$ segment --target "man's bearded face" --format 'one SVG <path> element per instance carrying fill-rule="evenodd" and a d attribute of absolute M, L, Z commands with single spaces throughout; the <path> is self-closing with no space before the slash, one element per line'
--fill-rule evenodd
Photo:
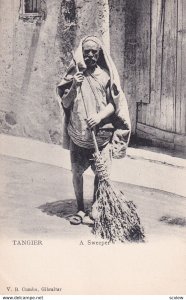
<path fill-rule="evenodd" d="M 83 55 L 86 65 L 91 68 L 91 67 L 95 67 L 97 63 L 99 56 L 99 52 L 100 48 L 98 44 L 92 41 L 86 41 L 88 42 L 84 42 L 83 47 Z"/>

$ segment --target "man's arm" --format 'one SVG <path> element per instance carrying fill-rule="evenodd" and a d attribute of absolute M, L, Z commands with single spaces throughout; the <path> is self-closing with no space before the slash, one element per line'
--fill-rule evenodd
<path fill-rule="evenodd" d="M 103 110 L 96 114 L 90 116 L 87 120 L 88 125 L 92 128 L 93 127 L 99 124 L 101 121 L 110 116 L 114 113 L 115 110 L 113 105 L 111 104 L 113 103 L 109 103 Z"/>
<path fill-rule="evenodd" d="M 107 103 L 108 102 L 107 106 L 102 110 L 98 113 L 90 116 L 87 120 L 88 125 L 92 128 L 93 127 L 99 124 L 101 121 L 110 116 L 115 112 L 115 108 L 114 103 L 113 103 L 111 94 L 110 90 L 110 86 L 108 83 L 107 87 L 106 92 Z"/>
<path fill-rule="evenodd" d="M 66 89 L 61 102 L 64 107 L 65 108 L 69 108 L 71 104 L 74 100 L 76 98 L 77 94 L 76 86 L 72 83 L 72 85 L 70 89 L 68 89 L 70 90 Z"/>
<path fill-rule="evenodd" d="M 71 104 L 77 96 L 77 87 L 83 82 L 84 78 L 83 74 L 80 72 L 79 72 L 74 75 L 72 84 L 70 89 L 69 90 L 65 90 L 65 92 L 62 98 L 62 104 L 64 107 L 65 108 L 69 108 Z"/>

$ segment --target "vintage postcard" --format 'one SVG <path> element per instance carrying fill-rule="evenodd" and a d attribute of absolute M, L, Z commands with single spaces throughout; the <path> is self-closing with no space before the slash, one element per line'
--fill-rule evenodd
<path fill-rule="evenodd" d="M 121 0 L 0 0 L 0 194 L 0 295 L 19 297 L 32 294 L 43 300 L 45 296 L 80 295 L 156 295 L 164 295 L 170 299 L 183 299 L 186 294 L 186 134 L 185 63 L 186 43 L 185 38 L 186 26 L 185 22 L 186 4 L 185 0 Z"/>

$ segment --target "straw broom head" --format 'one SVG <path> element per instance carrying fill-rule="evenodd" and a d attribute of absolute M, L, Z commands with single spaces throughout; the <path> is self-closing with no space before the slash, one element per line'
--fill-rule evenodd
<path fill-rule="evenodd" d="M 132 201 L 127 201 L 123 193 L 123 192 L 117 190 L 114 186 L 109 180 L 107 170 L 102 158 L 101 154 L 95 153 L 94 157 L 96 169 L 100 180 L 99 181 L 98 189 L 96 195 L 96 200 L 92 208 L 92 215 L 95 220 L 93 229 L 93 233 L 99 236 L 112 242 L 118 241 L 123 242 L 144 242 L 144 230 L 140 223 L 140 219 L 137 213 L 136 207 Z"/>

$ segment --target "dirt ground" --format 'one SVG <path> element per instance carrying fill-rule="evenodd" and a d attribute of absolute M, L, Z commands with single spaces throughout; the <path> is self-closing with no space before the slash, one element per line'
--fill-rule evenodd
<path fill-rule="evenodd" d="M 91 237 L 91 229 L 84 225 L 74 226 L 70 225 L 67 219 L 68 215 L 76 212 L 76 203 L 73 190 L 71 172 L 62 168 L 4 156 L 0 156 L 0 167 L 3 171 L 1 174 L 1 213 L 0 224 L 1 230 L 6 230 L 6 234 L 12 234 L 17 231 L 27 234 L 34 234 L 43 237 L 51 236 L 55 237 L 59 236 L 70 237 L 90 233 Z M 115 183 L 116 187 L 123 191 L 127 199 L 133 201 L 137 205 L 138 211 L 148 239 L 154 236 L 167 235 L 177 235 L 184 239 L 186 231 L 186 221 L 185 217 L 186 205 L 186 198 L 173 194 L 151 189 L 123 183 Z M 84 177 L 84 184 L 86 207 L 89 208 L 92 200 L 93 180 L 91 176 Z"/>
<path fill-rule="evenodd" d="M 68 215 L 76 212 L 76 203 L 72 186 L 71 172 L 62 168 L 1 155 L 0 159 L 1 179 L 0 192 L 1 196 L 0 227 L 2 239 L 2 246 L 0 252 L 1 265 L 3 272 L 3 285 L 5 294 L 10 270 L 12 275 L 11 282 L 21 282 L 32 285 L 44 280 L 44 272 L 46 276 L 45 284 L 55 285 L 62 281 L 64 293 L 83 293 L 87 289 L 89 294 L 100 293 L 130 293 L 134 294 L 149 293 L 183 294 L 185 290 L 185 263 L 186 221 L 185 217 L 186 201 L 184 197 L 169 193 L 124 183 L 115 183 L 116 187 L 124 191 L 126 198 L 133 201 L 137 206 L 139 215 L 145 230 L 146 238 L 146 243 L 142 245 L 136 244 L 132 247 L 123 244 L 121 248 L 103 247 L 100 251 L 99 247 L 93 246 L 93 252 L 76 245 L 82 240 L 95 240 L 90 227 L 84 225 L 72 226 L 67 219 Z M 23 251 L 11 245 L 13 239 L 39 239 L 45 241 L 47 247 L 41 248 L 36 251 L 28 247 L 25 254 L 27 258 L 22 261 Z M 85 191 L 86 206 L 90 208 L 93 186 L 93 177 L 86 176 L 84 185 Z M 112 272 L 112 276 L 105 280 L 102 272 Z M 75 278 L 78 286 L 74 285 L 74 290 L 70 282 Z M 35 275 L 28 275 L 35 271 L 36 263 L 39 271 Z M 11 251 L 8 259 L 5 251 Z M 119 259 L 120 255 L 118 251 L 122 251 L 122 260 Z M 45 251 L 50 248 L 50 255 Z M 82 251 L 77 252 L 77 246 Z M 60 276 L 56 274 L 61 270 Z M 38 257 L 37 264 L 34 260 Z M 102 259 L 99 263 L 97 258 Z M 115 283 L 111 282 L 112 277 Z M 22 273 L 18 273 L 20 268 Z"/>

